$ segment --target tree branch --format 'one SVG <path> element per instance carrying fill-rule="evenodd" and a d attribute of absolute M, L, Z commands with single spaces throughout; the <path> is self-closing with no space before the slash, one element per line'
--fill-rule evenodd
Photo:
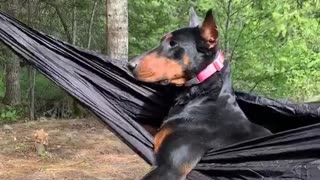
<path fill-rule="evenodd" d="M 44 0 L 41 1 L 44 2 L 53 7 L 55 10 L 59 18 L 64 30 L 65 31 L 68 42 L 71 43 L 72 41 L 71 33 L 70 32 L 67 24 L 63 18 L 64 17 L 61 11 L 60 10 L 60 9 L 56 4 L 49 0 L 50 1 Z"/>
<path fill-rule="evenodd" d="M 92 29 L 94 17 L 95 15 L 96 9 L 98 2 L 98 0 L 95 0 L 92 10 L 91 15 L 89 26 L 88 33 L 88 40 L 87 49 L 90 49 L 92 37 L 91 32 L 92 34 Z"/>
<path fill-rule="evenodd" d="M 254 0 L 250 0 L 250 1 L 242 6 L 236 10 L 231 14 L 231 17 L 235 15 L 235 14 L 239 12 L 244 8 L 251 4 L 253 1 Z"/>
<path fill-rule="evenodd" d="M 295 70 L 303 70 L 303 68 L 298 68 L 295 67 L 291 68 L 283 72 L 280 72 L 270 75 L 264 76 L 265 75 L 267 74 L 267 72 L 266 70 L 262 76 L 263 76 L 265 77 L 261 77 L 255 84 L 251 89 L 249 92 L 250 93 L 252 93 L 255 88 L 262 82 L 267 79 L 273 78 L 280 75 L 285 74 L 287 74 Z M 317 68 L 307 68 L 305 69 L 312 70 L 317 70 Z"/>
<path fill-rule="evenodd" d="M 244 29 L 245 29 L 246 25 L 243 25 L 242 29 L 240 31 L 236 40 L 233 48 L 232 49 L 229 61 L 231 62 L 233 58 L 234 53 L 238 45 L 238 43 Z"/>
<path fill-rule="evenodd" d="M 231 18 L 231 8 L 232 0 L 230 0 L 228 1 L 227 10 L 227 18 L 225 26 L 225 49 L 227 57 L 229 56 L 230 47 L 229 46 L 230 44 L 229 39 L 228 35 L 229 37 L 229 30 Z"/>
<path fill-rule="evenodd" d="M 59 17 L 61 23 L 63 27 L 67 37 L 68 41 L 71 42 L 72 40 L 68 27 L 66 22 L 64 21 L 63 16 L 61 12 L 58 7 L 55 7 L 57 13 Z"/>
<path fill-rule="evenodd" d="M 250 93 L 254 92 L 253 91 L 261 82 L 270 77 L 271 76 L 265 76 L 267 72 L 266 70 L 263 75 L 261 75 L 265 77 L 260 78 L 254 85 L 249 92 Z"/>

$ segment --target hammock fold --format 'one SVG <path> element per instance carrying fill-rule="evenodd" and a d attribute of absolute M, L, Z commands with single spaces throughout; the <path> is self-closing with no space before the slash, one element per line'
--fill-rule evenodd
<path fill-rule="evenodd" d="M 153 146 L 153 138 L 140 124 L 159 126 L 169 107 L 173 97 L 167 96 L 172 89 L 160 86 L 139 83 L 131 75 L 126 66 L 126 62 L 111 59 L 101 54 L 75 47 L 32 29 L 24 24 L 0 11 L 0 40 L 18 55 L 36 68 L 43 74 L 87 107 L 105 123 L 111 131 L 115 134 L 149 164 L 154 163 Z M 283 178 L 294 179 L 320 179 L 320 106 L 316 104 L 297 104 L 279 101 L 246 93 L 236 92 L 237 100 L 241 108 L 250 120 L 271 130 L 273 135 L 243 142 L 219 149 L 210 149 L 196 167 L 189 175 L 187 179 L 255 179 L 270 178 L 279 179 Z"/>

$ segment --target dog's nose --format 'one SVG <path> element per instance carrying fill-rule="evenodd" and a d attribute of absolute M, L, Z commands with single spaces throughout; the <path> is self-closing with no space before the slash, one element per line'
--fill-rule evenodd
<path fill-rule="evenodd" d="M 130 61 L 127 66 L 128 66 L 129 70 L 133 70 L 137 67 L 137 63 L 134 61 Z"/>

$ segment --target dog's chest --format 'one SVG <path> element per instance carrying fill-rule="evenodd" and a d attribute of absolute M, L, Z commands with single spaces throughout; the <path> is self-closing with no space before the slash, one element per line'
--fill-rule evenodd
<path fill-rule="evenodd" d="M 203 98 L 196 99 L 191 101 L 186 104 L 182 105 L 177 105 L 171 108 L 168 115 L 167 120 L 177 120 L 177 119 L 185 121 L 207 121 L 212 119 L 216 119 L 216 117 L 220 116 L 221 111 L 225 108 L 219 108 L 219 103 L 218 103 L 207 97 L 203 97 Z"/>
<path fill-rule="evenodd" d="M 194 99 L 187 103 L 182 105 L 177 105 L 171 108 L 167 117 L 165 121 L 168 120 L 178 120 L 182 122 L 195 122 L 195 123 L 199 122 L 208 124 L 214 124 L 218 123 L 220 125 L 227 124 L 231 121 L 235 123 L 236 121 L 247 120 L 241 109 L 236 105 L 236 101 L 234 97 L 230 95 L 225 95 L 223 94 L 218 98 L 206 96 L 200 98 Z"/>

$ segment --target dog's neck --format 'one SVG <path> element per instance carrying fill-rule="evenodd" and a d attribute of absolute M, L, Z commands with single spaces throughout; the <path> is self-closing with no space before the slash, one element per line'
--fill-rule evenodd
<path fill-rule="evenodd" d="M 234 93 L 232 83 L 231 73 L 231 69 L 230 65 L 228 61 L 225 62 L 225 66 L 224 69 L 220 72 L 222 73 L 221 75 L 223 86 L 222 84 L 221 91 L 223 93 L 229 93 L 233 94 Z"/>
<path fill-rule="evenodd" d="M 215 99 L 217 99 L 218 98 L 220 94 L 227 94 L 234 95 L 232 86 L 231 75 L 230 66 L 228 61 L 226 61 L 225 60 L 223 69 L 219 72 L 217 72 L 203 82 L 199 84 L 189 87 L 185 87 L 182 91 L 184 92 L 182 93 L 178 93 L 176 100 L 177 104 L 184 104 L 196 97 L 201 96 L 207 96 L 209 95 Z"/>

